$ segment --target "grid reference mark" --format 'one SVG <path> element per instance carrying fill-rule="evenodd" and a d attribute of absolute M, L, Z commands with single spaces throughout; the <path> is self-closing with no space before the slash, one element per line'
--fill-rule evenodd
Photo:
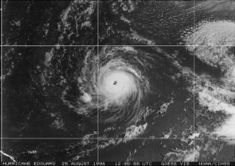
<path fill-rule="evenodd" d="M 3 85 L 2 81 L 3 75 L 3 57 L 2 59 L 3 53 L 3 35 L 2 31 L 3 27 L 3 4 L 2 0 L 1 1 L 1 146 L 0 144 L 1 148 L 1 152 L 3 151 L 3 138 L 2 140 L 3 134 L 3 92 L 2 94 L 3 90 Z M 2 152 L 1 155 L 1 162 L 3 161 L 3 157 Z"/>
<path fill-rule="evenodd" d="M 100 49 L 99 51 L 99 35 L 100 37 L 99 32 L 99 0 L 97 0 L 97 55 L 98 61 L 97 68 L 97 72 L 99 72 L 99 66 L 100 62 L 99 53 Z M 99 137 L 100 132 L 99 125 L 99 110 L 97 107 L 97 161 L 98 163 L 100 159 L 99 155 L 100 153 L 99 144 L 99 139 L 100 135 Z M 99 102 L 98 96 L 99 96 L 97 93 L 97 99 L 98 101 L 96 102 Z M 97 75 L 97 79 L 98 79 L 98 73 L 96 73 Z M 97 81 L 99 80 L 97 80 L 95 80 Z"/>

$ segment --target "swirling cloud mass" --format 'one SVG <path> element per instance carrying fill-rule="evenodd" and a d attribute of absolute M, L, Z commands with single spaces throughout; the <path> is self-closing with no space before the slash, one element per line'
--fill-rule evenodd
<path fill-rule="evenodd" d="M 92 100 L 88 104 L 86 101 L 86 106 L 91 107 L 96 107 L 100 111 L 101 121 L 108 122 L 122 121 L 124 123 L 131 123 L 135 122 L 139 117 L 140 113 L 143 109 L 141 104 L 146 96 L 150 89 L 149 83 L 148 79 L 140 68 L 145 68 L 142 63 L 140 59 L 143 58 L 137 52 L 134 48 L 130 47 L 105 47 L 98 56 L 93 56 L 87 55 L 86 59 L 93 59 L 89 61 L 94 63 L 84 63 L 85 65 L 83 69 L 84 74 L 81 79 L 86 81 L 88 78 L 92 78 L 92 82 L 90 84 L 86 84 L 84 89 L 88 90 L 84 93 L 87 96 L 91 96 Z"/>

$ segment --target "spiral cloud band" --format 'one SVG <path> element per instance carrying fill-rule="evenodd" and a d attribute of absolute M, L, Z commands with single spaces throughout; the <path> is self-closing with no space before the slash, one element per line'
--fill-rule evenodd
<path fill-rule="evenodd" d="M 80 98 L 84 105 L 84 107 L 79 107 L 80 112 L 86 111 L 92 108 L 99 110 L 100 114 L 100 118 L 101 122 L 116 122 L 120 121 L 124 123 L 128 123 L 136 122 L 143 111 L 141 104 L 144 98 L 149 91 L 149 82 L 147 77 L 142 68 L 146 68 L 141 58 L 145 59 L 149 58 L 139 55 L 135 49 L 131 47 L 106 47 L 101 50 L 98 56 L 96 55 L 87 54 L 84 62 L 84 66 L 82 72 L 83 73 L 80 79 L 83 94 Z M 146 63 L 151 66 L 150 62 Z"/>

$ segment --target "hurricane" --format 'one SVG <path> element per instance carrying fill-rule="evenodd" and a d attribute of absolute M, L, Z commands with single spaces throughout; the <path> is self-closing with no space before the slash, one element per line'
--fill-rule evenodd
<path fill-rule="evenodd" d="M 76 113 L 87 114 L 99 111 L 99 123 L 116 123 L 120 122 L 127 125 L 134 124 L 138 121 L 145 110 L 144 105 L 144 101 L 150 92 L 150 84 L 147 71 L 154 68 L 152 61 L 155 57 L 147 57 L 143 52 L 142 56 L 135 48 L 127 46 L 122 47 L 104 47 L 97 55 L 91 54 L 87 54 L 83 63 L 82 74 L 78 79 L 78 83 L 82 92 L 78 102 L 83 103 L 82 107 L 76 109 Z"/>

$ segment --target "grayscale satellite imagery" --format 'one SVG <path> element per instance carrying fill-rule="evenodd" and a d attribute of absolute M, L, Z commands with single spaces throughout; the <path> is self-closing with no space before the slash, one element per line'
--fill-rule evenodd
<path fill-rule="evenodd" d="M 235 0 L 131 0 L 1 0 L 1 159 L 2 164 L 14 163 L 25 164 L 32 162 L 37 165 L 50 164 L 61 162 L 65 165 L 69 163 L 94 162 L 163 162 L 235 162 Z"/>

